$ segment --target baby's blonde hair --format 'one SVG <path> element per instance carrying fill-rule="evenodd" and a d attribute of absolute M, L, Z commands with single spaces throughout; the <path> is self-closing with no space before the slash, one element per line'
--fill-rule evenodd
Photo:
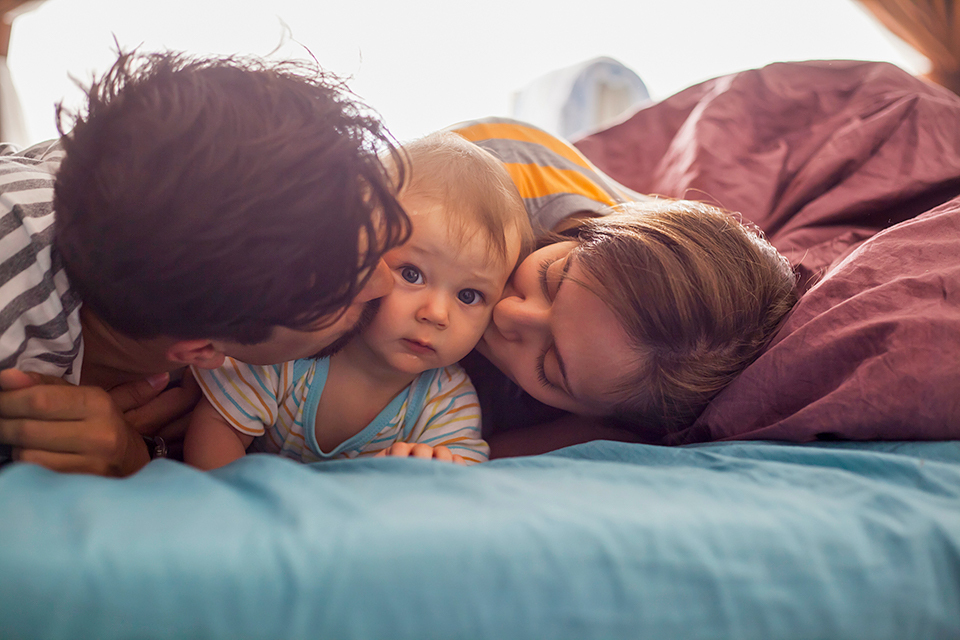
<path fill-rule="evenodd" d="M 406 164 L 406 181 L 400 193 L 414 191 L 419 195 L 440 202 L 451 215 L 447 221 L 448 227 L 459 242 L 465 242 L 470 232 L 482 231 L 489 246 L 502 261 L 506 259 L 507 248 L 506 231 L 512 228 L 517 230 L 521 239 L 520 260 L 533 248 L 533 233 L 523 202 L 515 185 L 503 164 L 490 153 L 453 132 L 437 132 L 403 145 L 402 150 Z"/>

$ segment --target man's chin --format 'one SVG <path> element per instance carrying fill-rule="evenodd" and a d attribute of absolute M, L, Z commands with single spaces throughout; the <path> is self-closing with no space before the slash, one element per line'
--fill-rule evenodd
<path fill-rule="evenodd" d="M 339 352 L 367 327 L 368 327 L 375 317 L 379 309 L 381 299 L 378 298 L 365 303 L 362 313 L 356 324 L 352 328 L 329 345 L 316 353 L 311 357 L 315 359 L 329 358 Z"/>

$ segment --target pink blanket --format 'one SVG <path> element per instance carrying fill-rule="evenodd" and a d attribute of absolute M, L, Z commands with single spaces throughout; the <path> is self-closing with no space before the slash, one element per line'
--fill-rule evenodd
<path fill-rule="evenodd" d="M 746 438 L 803 441 L 819 439 L 960 439 L 960 98 L 885 63 L 835 61 L 778 64 L 708 81 L 642 110 L 623 123 L 578 141 L 577 146 L 611 177 L 640 192 L 709 201 L 738 212 L 759 226 L 801 273 L 802 298 L 762 356 L 712 402 L 693 426 L 676 436 L 672 443 Z"/>

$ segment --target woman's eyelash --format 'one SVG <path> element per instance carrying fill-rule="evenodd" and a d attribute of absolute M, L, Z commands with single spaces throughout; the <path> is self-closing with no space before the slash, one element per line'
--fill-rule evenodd
<path fill-rule="evenodd" d="M 547 259 L 540 262 L 538 269 L 538 281 L 545 297 L 549 299 L 550 298 L 548 285 L 547 282 L 547 271 L 554 261 Z"/>
<path fill-rule="evenodd" d="M 535 368 L 538 379 L 542 386 L 553 389 L 557 389 L 559 388 L 547 379 L 545 372 L 545 360 L 548 350 L 544 350 L 537 358 Z"/>

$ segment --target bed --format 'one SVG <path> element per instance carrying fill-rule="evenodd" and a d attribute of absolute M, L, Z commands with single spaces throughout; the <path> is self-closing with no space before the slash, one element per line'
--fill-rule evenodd
<path fill-rule="evenodd" d="M 757 223 L 798 268 L 802 278 L 802 299 L 761 357 L 715 399 L 694 425 L 660 444 L 593 441 L 543 455 L 496 460 L 470 468 L 416 460 L 377 459 L 303 465 L 259 454 L 206 474 L 162 459 L 126 480 L 59 475 L 29 465 L 9 464 L 0 473 L 0 638 L 579 638 L 960 638 L 960 134 L 960 98 L 887 64 L 837 61 L 778 64 L 709 81 L 650 106 L 576 143 L 603 171 L 636 191 L 713 201 Z"/>

